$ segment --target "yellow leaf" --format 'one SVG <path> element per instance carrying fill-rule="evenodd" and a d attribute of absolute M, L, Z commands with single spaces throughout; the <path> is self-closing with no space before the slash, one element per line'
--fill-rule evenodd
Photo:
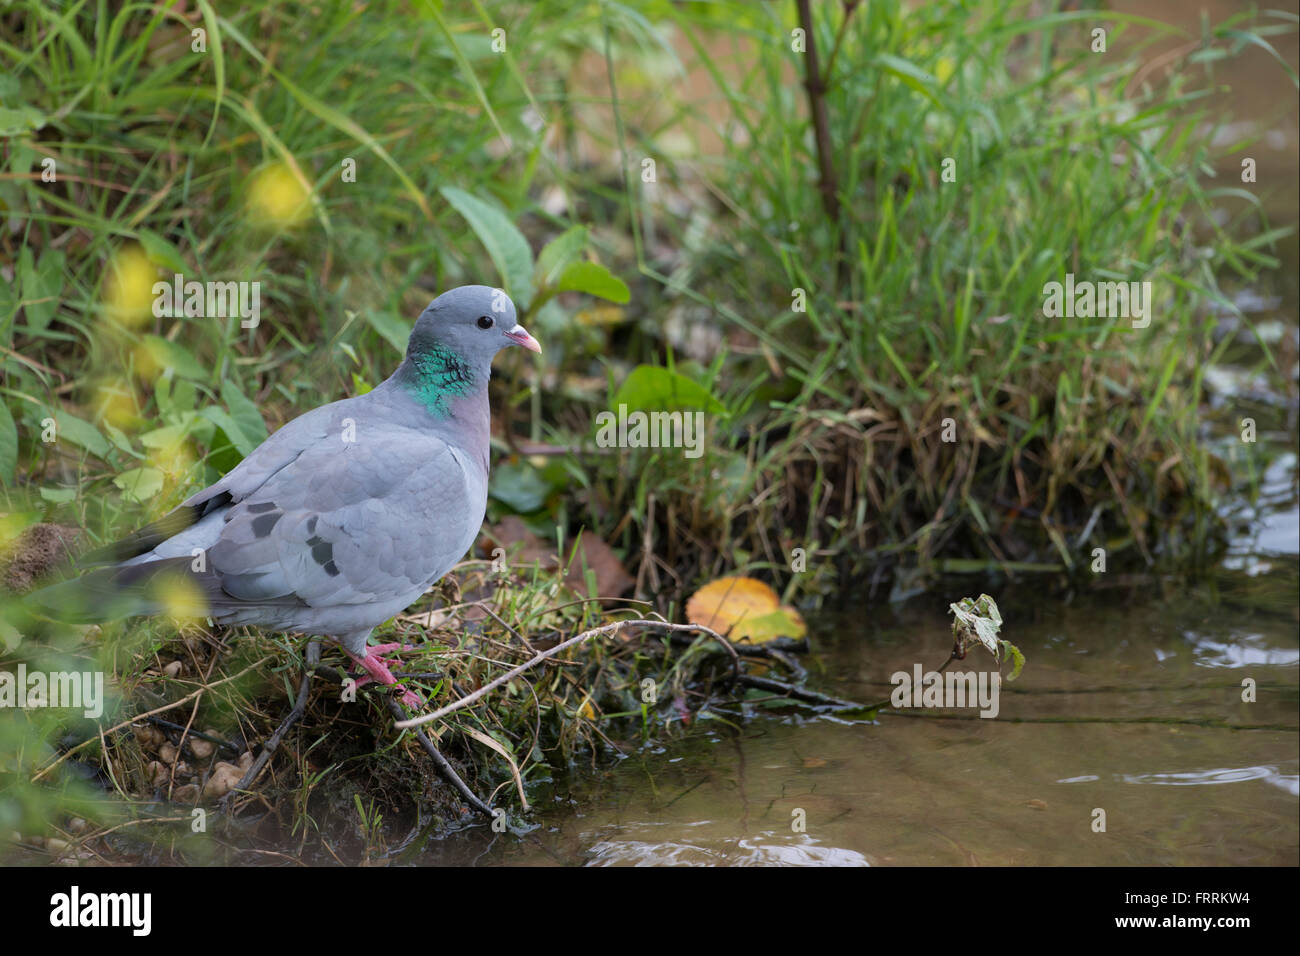
<path fill-rule="evenodd" d="M 781 605 L 777 594 L 765 583 L 749 577 L 724 577 L 709 583 L 696 592 L 687 603 L 687 620 L 723 633 L 736 642 L 762 643 L 782 637 L 802 638 L 806 631 L 806 626 L 794 608 Z"/>

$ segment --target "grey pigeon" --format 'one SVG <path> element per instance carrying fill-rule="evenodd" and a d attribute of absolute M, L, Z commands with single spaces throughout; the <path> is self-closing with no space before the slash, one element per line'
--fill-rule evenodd
<path fill-rule="evenodd" d="M 396 684 L 382 655 L 401 645 L 367 646 L 371 630 L 410 605 L 467 553 L 481 527 L 488 493 L 490 411 L 487 392 L 491 361 L 499 350 L 512 344 L 540 353 L 538 342 L 517 322 L 514 304 L 501 290 L 475 285 L 456 288 L 436 297 L 415 322 L 404 360 L 391 377 L 367 394 L 318 407 L 281 427 L 222 479 L 194 495 L 166 516 L 82 560 L 103 568 L 31 595 L 46 608 L 95 605 L 92 617 L 156 614 L 176 607 L 158 592 L 168 580 L 188 580 L 176 590 L 200 598 L 189 612 L 223 622 L 333 638 L 369 675 L 361 680 Z M 407 705 L 418 705 L 420 698 L 397 685 Z"/>

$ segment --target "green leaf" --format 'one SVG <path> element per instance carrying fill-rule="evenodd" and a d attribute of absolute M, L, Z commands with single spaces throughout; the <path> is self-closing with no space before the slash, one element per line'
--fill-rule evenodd
<path fill-rule="evenodd" d="M 30 132 L 40 130 L 46 124 L 46 116 L 40 111 L 32 107 L 24 105 L 17 108 L 0 107 L 0 136 L 5 138 L 14 137 Z"/>
<path fill-rule="evenodd" d="M 143 467 L 126 471 L 114 478 L 114 484 L 122 490 L 126 499 L 135 502 L 144 502 L 158 494 L 162 488 L 164 480 L 163 472 L 157 468 Z"/>
<path fill-rule="evenodd" d="M 1020 674 L 1025 662 L 1025 657 L 1018 647 L 1005 639 L 1001 639 L 1000 643 L 1003 650 L 1012 660 L 1012 670 L 1007 679 L 1008 683 L 1016 680 Z"/>
<path fill-rule="evenodd" d="M 257 407 L 232 380 L 226 379 L 221 384 L 221 398 L 246 439 L 252 442 L 255 446 L 266 440 L 268 433 L 266 425 Z"/>
<path fill-rule="evenodd" d="M 531 465 L 507 463 L 493 468 L 490 489 L 491 496 L 505 504 L 518 513 L 527 514 L 538 510 L 544 505 L 550 492 L 550 487 Z"/>
<path fill-rule="evenodd" d="M 137 236 L 143 248 L 150 259 L 174 273 L 184 274 L 188 269 L 178 249 L 169 241 L 157 233 L 143 229 L 138 231 Z"/>
<path fill-rule="evenodd" d="M 121 429 L 109 423 L 104 422 L 103 428 L 112 444 L 129 455 L 136 455 L 129 438 Z"/>
<path fill-rule="evenodd" d="M 35 330 L 43 330 L 56 312 L 63 289 L 64 279 L 65 256 L 62 251 L 47 249 L 41 256 L 39 262 L 34 265 L 30 247 L 25 246 L 19 256 L 19 273 L 27 323 Z"/>
<path fill-rule="evenodd" d="M 0 481 L 7 485 L 12 485 L 15 475 L 17 463 L 18 441 L 16 426 L 6 405 L 0 400 Z"/>
<path fill-rule="evenodd" d="M 573 262 L 565 268 L 559 279 L 556 288 L 561 291 L 575 291 L 582 292 L 622 304 L 629 302 L 630 294 L 628 286 L 601 264 L 587 261 Z"/>
<path fill-rule="evenodd" d="M 532 253 L 527 241 L 510 219 L 498 208 L 458 188 L 444 185 L 440 190 L 445 199 L 464 217 L 489 253 L 503 281 L 505 290 L 514 300 L 520 312 L 526 309 L 532 294 L 531 282 L 533 273 Z"/>
<path fill-rule="evenodd" d="M 188 424 L 173 424 L 148 431 L 140 435 L 140 440 L 145 447 L 156 450 L 169 449 L 175 447 L 185 440 L 188 433 Z"/>
<path fill-rule="evenodd" d="M 549 242 L 539 253 L 535 274 L 536 283 L 541 287 L 548 287 L 554 284 L 567 266 L 578 259 L 588 242 L 588 231 L 585 226 L 577 225 L 570 228 Z"/>
<path fill-rule="evenodd" d="M 226 436 L 241 456 L 246 457 L 253 451 L 258 443 L 249 439 L 238 422 L 225 410 L 215 406 L 208 406 L 201 410 L 199 414 L 218 427 Z"/>
<path fill-rule="evenodd" d="M 56 504 L 62 504 L 70 502 L 76 499 L 77 491 L 75 488 L 62 488 L 42 487 L 39 489 L 40 497 L 44 500 Z"/>
<path fill-rule="evenodd" d="M 631 411 L 697 409 L 723 415 L 729 415 L 728 409 L 701 384 L 676 372 L 658 366 L 640 365 L 631 372 L 616 393 L 612 401 L 614 407 L 625 403 Z"/>
<path fill-rule="evenodd" d="M 156 364 L 163 369 L 173 369 L 177 376 L 194 380 L 204 380 L 208 378 L 209 373 L 188 350 L 177 344 L 156 335 L 149 334 L 144 336 L 144 347 Z"/>
<path fill-rule="evenodd" d="M 99 457 L 103 457 L 111 450 L 109 443 L 94 425 L 59 408 L 50 415 L 56 423 L 56 439 L 65 439 Z"/>
<path fill-rule="evenodd" d="M 21 633 L 10 623 L 6 620 L 0 618 L 0 642 L 4 647 L 7 653 L 11 653 L 15 651 L 22 642 L 23 638 Z"/>
<path fill-rule="evenodd" d="M 405 353 L 412 326 L 392 312 L 368 310 L 365 314 L 367 322 L 377 333 L 402 354 Z"/>
<path fill-rule="evenodd" d="M 924 95 L 937 107 L 946 111 L 946 107 L 940 101 L 936 93 L 938 85 L 937 78 L 908 61 L 899 57 L 882 53 L 875 56 L 875 63 L 887 73 L 896 77 L 910 88 Z"/>

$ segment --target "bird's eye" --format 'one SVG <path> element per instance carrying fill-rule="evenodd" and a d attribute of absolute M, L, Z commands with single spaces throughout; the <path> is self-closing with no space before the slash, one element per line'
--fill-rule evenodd
<path fill-rule="evenodd" d="M 477 320 L 477 324 L 480 329 L 486 330 L 491 328 L 494 323 L 492 317 L 484 315 L 479 317 Z"/>

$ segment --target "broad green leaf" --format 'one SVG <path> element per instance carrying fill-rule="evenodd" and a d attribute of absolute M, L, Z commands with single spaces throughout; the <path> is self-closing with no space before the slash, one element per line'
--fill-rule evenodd
<path fill-rule="evenodd" d="M 723 415 L 729 414 L 727 407 L 699 383 L 678 373 L 658 366 L 640 365 L 631 372 L 615 394 L 612 404 L 615 409 L 621 404 L 627 405 L 630 410 L 637 411 L 696 409 Z"/>
<path fill-rule="evenodd" d="M 144 338 L 143 346 L 155 363 L 162 369 L 173 369 L 177 376 L 194 380 L 206 380 L 210 374 L 188 350 L 178 344 L 149 333 Z"/>
<path fill-rule="evenodd" d="M 527 241 L 514 224 L 500 209 L 458 188 L 445 186 L 440 191 L 450 204 L 464 217 L 487 250 L 501 277 L 506 291 L 513 299 L 520 311 L 526 309 L 532 294 L 531 284 L 533 272 L 532 253 Z"/>
<path fill-rule="evenodd" d="M 221 398 L 246 439 L 252 442 L 254 446 L 266 440 L 268 432 L 265 422 L 255 403 L 246 396 L 232 380 L 225 379 L 221 387 Z"/>
<path fill-rule="evenodd" d="M 164 475 L 161 470 L 151 467 L 142 467 L 126 471 L 114 478 L 114 484 L 123 491 L 125 499 L 142 503 L 157 495 L 163 486 Z"/>
<path fill-rule="evenodd" d="M 142 229 L 137 232 L 137 237 L 149 258 L 158 264 L 169 270 L 174 274 L 178 273 L 183 274 L 187 271 L 186 265 L 178 249 L 169 241 L 159 234 L 149 230 Z"/>
<path fill-rule="evenodd" d="M 549 485 L 531 465 L 520 463 L 507 463 L 493 468 L 490 486 L 490 495 L 519 513 L 526 514 L 540 509 L 544 504 L 551 490 Z"/>
<path fill-rule="evenodd" d="M 11 653 L 17 650 L 23 639 L 22 634 L 10 623 L 2 618 L 0 618 L 0 642 L 7 653 Z"/>
<path fill-rule="evenodd" d="M 253 451 L 257 444 L 246 436 L 240 424 L 225 410 L 215 406 L 207 406 L 198 413 L 221 429 L 241 456 L 245 457 Z"/>
<path fill-rule="evenodd" d="M 40 496 L 43 500 L 58 504 L 68 503 L 76 499 L 77 491 L 75 488 L 64 488 L 42 487 L 39 490 Z"/>
<path fill-rule="evenodd" d="M 539 253 L 535 273 L 536 281 L 539 286 L 548 287 L 555 283 L 564 269 L 578 258 L 587 245 L 589 237 L 587 227 L 580 225 L 575 225 L 549 242 Z"/>
<path fill-rule="evenodd" d="M 365 312 L 366 321 L 374 330 L 400 353 L 404 354 L 406 349 L 412 326 L 392 312 L 369 310 Z"/>
<path fill-rule="evenodd" d="M 11 415 L 4 402 L 0 400 L 0 482 L 10 486 L 14 480 L 17 464 L 18 440 L 16 427 Z"/>
<path fill-rule="evenodd" d="M 110 423 L 105 422 L 102 426 L 109 439 L 116 447 L 130 455 L 136 454 L 131 444 L 129 437 L 120 429 Z"/>
<path fill-rule="evenodd" d="M 56 441 L 65 439 L 99 457 L 104 457 L 110 450 L 110 444 L 94 425 L 59 408 L 50 415 L 56 423 Z"/>
<path fill-rule="evenodd" d="M 45 328 L 57 310 L 64 283 L 65 254 L 59 250 L 45 250 L 34 265 L 30 247 L 24 247 L 19 258 L 19 273 L 27 323 L 34 329 L 41 330 Z"/>
<path fill-rule="evenodd" d="M 630 292 L 628 286 L 601 264 L 587 261 L 580 261 L 572 263 L 564 269 L 556 286 L 560 291 L 578 291 L 619 303 L 627 303 L 630 299 Z"/>
<path fill-rule="evenodd" d="M 0 107 L 0 137 L 14 137 L 42 129 L 46 122 L 46 116 L 40 111 L 32 107 L 24 105 L 17 108 Z"/>
<path fill-rule="evenodd" d="M 156 450 L 162 450 L 174 448 L 186 439 L 189 433 L 188 424 L 173 424 L 148 431 L 140 435 L 140 440 L 145 447 Z"/>

